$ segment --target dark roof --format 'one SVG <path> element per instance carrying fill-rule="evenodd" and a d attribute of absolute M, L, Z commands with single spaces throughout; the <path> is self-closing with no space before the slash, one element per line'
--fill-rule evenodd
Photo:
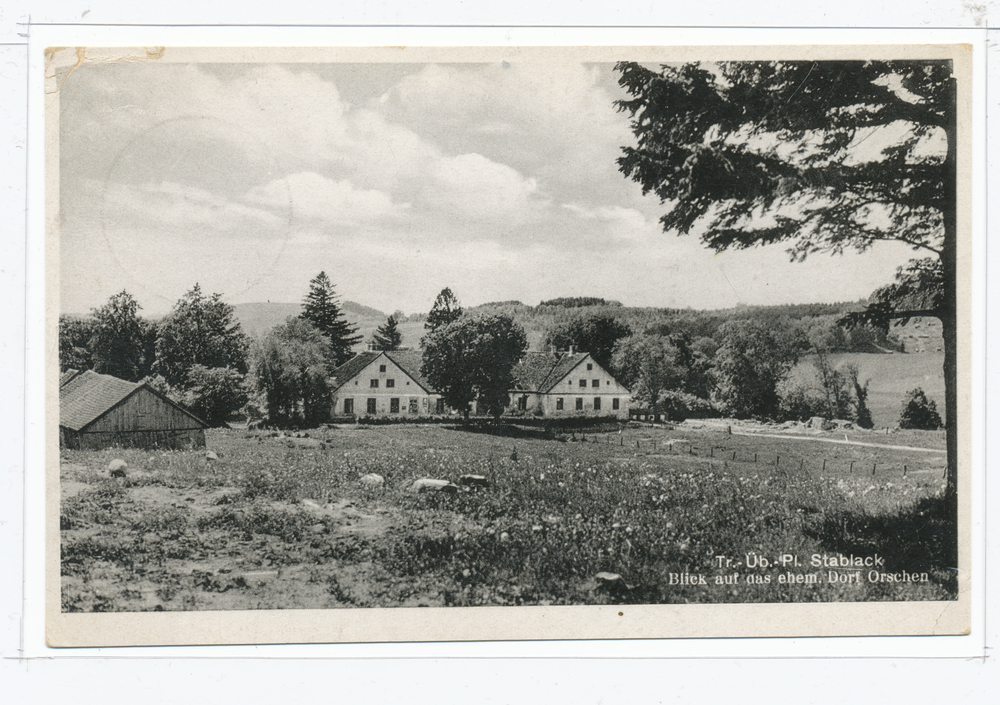
<path fill-rule="evenodd" d="M 208 426 L 202 420 L 157 391 L 140 382 L 130 382 L 108 375 L 103 375 L 89 370 L 69 377 L 67 372 L 60 376 L 68 380 L 60 386 L 60 416 L 59 425 L 74 431 L 82 430 L 136 392 L 142 389 L 158 397 L 184 414 L 190 417 L 202 426 Z"/>
<path fill-rule="evenodd" d="M 136 391 L 142 384 L 123 380 L 111 376 L 99 374 L 89 370 L 73 377 L 60 387 L 60 425 L 75 431 L 81 430 Z"/>
<path fill-rule="evenodd" d="M 421 368 L 423 359 L 423 355 L 422 351 L 416 350 L 399 350 L 385 353 L 387 357 L 395 363 L 409 376 L 428 393 L 435 393 L 434 388 L 422 373 Z"/>
<path fill-rule="evenodd" d="M 364 352 L 360 353 L 333 372 L 333 382 L 334 390 L 338 389 L 361 372 L 365 368 L 379 357 L 383 355 L 396 365 L 428 393 L 435 393 L 433 387 L 421 373 L 422 359 L 423 355 L 421 351 L 411 350 L 399 350 L 401 351 L 371 352 Z"/>
<path fill-rule="evenodd" d="M 514 367 L 513 374 L 515 381 L 514 390 L 546 393 L 550 391 L 572 371 L 575 367 L 586 359 L 592 360 L 588 354 L 577 354 L 542 352 L 527 352 L 522 360 Z"/>
<path fill-rule="evenodd" d="M 71 368 L 72 369 L 68 369 L 60 374 L 59 383 L 60 388 L 61 388 L 80 373 L 79 371 Z"/>
<path fill-rule="evenodd" d="M 350 360 L 334 370 L 332 377 L 333 390 L 338 389 L 359 373 L 379 356 L 382 353 L 376 352 L 363 352 L 358 354 Z"/>

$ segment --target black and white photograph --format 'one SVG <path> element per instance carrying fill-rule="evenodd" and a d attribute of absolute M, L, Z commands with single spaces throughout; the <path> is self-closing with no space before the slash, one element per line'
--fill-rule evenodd
<path fill-rule="evenodd" d="M 597 638 L 633 614 L 626 636 L 956 635 L 968 631 L 971 384 L 970 68 L 960 46 L 669 48 L 303 49 L 55 48 L 46 51 L 48 318 L 48 547 L 49 639 L 55 645 L 228 642 L 219 625 L 251 620 L 300 625 L 296 641 L 547 638 Z M 141 636 L 192 625 L 202 614 L 211 636 Z"/>

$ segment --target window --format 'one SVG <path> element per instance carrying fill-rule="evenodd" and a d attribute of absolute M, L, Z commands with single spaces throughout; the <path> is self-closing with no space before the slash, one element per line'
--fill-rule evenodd
<path fill-rule="evenodd" d="M 354 402 L 353 398 L 349 398 L 344 400 L 344 406 L 343 410 L 345 415 L 354 415 Z"/>
<path fill-rule="evenodd" d="M 386 382 L 386 388 L 394 388 L 395 386 L 395 380 L 393 379 L 387 379 Z"/>
<path fill-rule="evenodd" d="M 518 410 L 525 411 L 527 408 L 528 396 L 522 396 L 518 398 Z"/>
<path fill-rule="evenodd" d="M 599 397 L 595 397 L 594 400 L 594 410 L 596 411 L 601 410 L 601 398 Z"/>
<path fill-rule="evenodd" d="M 559 411 L 564 410 L 564 399 L 562 398 L 557 398 L 556 401 L 556 410 Z"/>
<path fill-rule="evenodd" d="M 579 387 L 584 388 L 587 386 L 587 381 L 584 379 L 580 379 L 579 382 Z"/>
<path fill-rule="evenodd" d="M 612 409 L 615 410 L 619 410 L 620 408 L 620 402 L 619 398 L 614 398 L 612 401 Z"/>
<path fill-rule="evenodd" d="M 588 363 L 586 366 L 587 371 L 592 371 L 593 367 L 593 365 L 592 363 Z"/>
<path fill-rule="evenodd" d="M 386 371 L 386 365 L 382 364 L 384 365 L 380 365 L 379 370 L 380 373 L 385 373 Z"/>
<path fill-rule="evenodd" d="M 583 398 L 576 398 L 576 410 L 583 410 Z"/>
<path fill-rule="evenodd" d="M 436 400 L 436 414 L 445 414 L 445 404 L 444 399 L 440 398 Z"/>
<path fill-rule="evenodd" d="M 409 413 L 414 414 L 414 415 L 418 413 L 418 402 L 417 398 L 409 398 Z"/>
<path fill-rule="evenodd" d="M 390 413 L 399 413 L 400 407 L 400 402 L 399 398 L 390 398 Z"/>
<path fill-rule="evenodd" d="M 592 387 L 597 388 L 600 386 L 600 380 L 598 379 L 593 379 L 592 382 Z"/>
<path fill-rule="evenodd" d="M 376 404 L 376 398 L 367 398 L 367 413 L 373 415 L 377 413 Z"/>
<path fill-rule="evenodd" d="M 371 379 L 370 382 L 370 388 L 378 388 L 379 386 L 379 380 L 377 379 Z"/>

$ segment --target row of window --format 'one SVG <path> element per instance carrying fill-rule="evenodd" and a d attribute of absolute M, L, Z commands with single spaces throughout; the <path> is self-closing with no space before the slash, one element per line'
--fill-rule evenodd
<path fill-rule="evenodd" d="M 343 413 L 346 415 L 355 415 L 354 398 L 346 398 L 343 402 Z M 368 398 L 366 401 L 366 414 L 377 414 L 377 398 Z M 419 405 L 417 397 L 408 399 L 408 413 L 413 414 L 419 413 Z M 389 413 L 400 413 L 400 398 L 390 398 Z M 435 413 L 440 414 L 445 413 L 445 405 L 443 399 L 437 399 L 436 404 Z"/>
<path fill-rule="evenodd" d="M 600 379 L 591 379 L 591 385 L 594 389 L 600 387 Z M 580 388 L 587 388 L 587 379 L 580 379 L 578 382 Z M 606 380 L 606 384 L 609 385 L 611 384 L 611 380 Z M 572 380 L 568 380 L 567 384 L 572 385 Z"/>
<path fill-rule="evenodd" d="M 379 379 L 370 379 L 370 388 L 379 388 L 380 384 Z M 386 379 L 385 382 L 386 382 L 385 387 L 388 388 L 395 388 L 395 379 Z"/>
<path fill-rule="evenodd" d="M 584 399 L 578 396 L 575 400 L 575 409 L 579 411 L 584 409 Z M 602 399 L 596 396 L 593 400 L 593 410 L 601 410 L 602 406 Z M 560 411 L 565 409 L 564 398 L 558 397 L 556 399 L 556 410 Z M 620 398 L 612 398 L 612 410 L 620 410 Z"/>

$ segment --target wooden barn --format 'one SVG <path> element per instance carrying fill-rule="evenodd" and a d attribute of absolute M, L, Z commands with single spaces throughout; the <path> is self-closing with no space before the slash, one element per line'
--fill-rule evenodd
<path fill-rule="evenodd" d="M 125 447 L 187 449 L 204 447 L 207 424 L 166 397 L 143 383 L 125 381 L 118 378 L 89 371 L 68 370 L 60 375 L 60 447 L 75 449 L 98 449 L 116 446 Z"/>

